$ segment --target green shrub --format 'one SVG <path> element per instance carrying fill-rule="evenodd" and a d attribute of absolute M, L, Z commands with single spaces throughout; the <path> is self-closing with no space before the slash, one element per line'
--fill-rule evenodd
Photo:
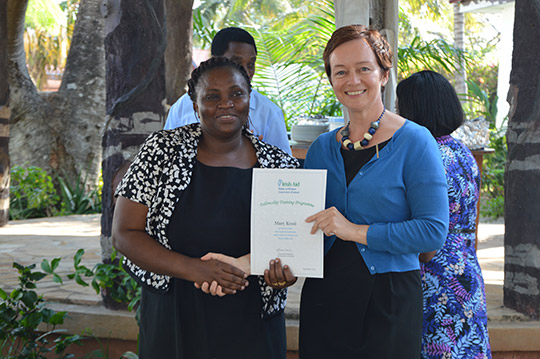
<path fill-rule="evenodd" d="M 484 217 L 496 218 L 504 216 L 504 174 L 507 157 L 507 151 L 506 137 L 502 131 L 491 130 L 491 138 L 489 147 L 494 149 L 495 152 L 484 156 L 481 188 L 483 200 L 480 211 L 480 215 Z"/>
<path fill-rule="evenodd" d="M 79 249 L 74 257 L 74 266 L 75 272 L 68 275 L 68 278 L 73 279 L 80 285 L 85 286 L 90 285 L 84 280 L 92 278 L 90 284 L 97 294 L 103 291 L 115 302 L 127 305 L 128 310 L 138 309 L 138 304 L 140 300 L 141 291 L 135 280 L 125 271 L 122 265 L 122 258 L 117 256 L 117 252 L 113 250 L 109 263 L 98 263 L 91 269 L 81 264 L 81 260 L 84 253 L 84 249 Z"/>
<path fill-rule="evenodd" d="M 19 285 L 9 293 L 0 288 L 0 357 L 6 359 L 45 359 L 51 357 L 51 353 L 55 353 L 57 358 L 70 358 L 74 355 L 64 353 L 69 345 L 74 344 L 83 345 L 83 340 L 92 337 L 99 343 L 101 348 L 87 354 L 84 358 L 109 358 L 109 349 L 108 344 L 103 345 L 100 339 L 92 335 L 88 328 L 83 336 L 62 334 L 63 330 L 55 329 L 56 326 L 62 324 L 69 313 L 63 311 L 56 312 L 46 307 L 43 296 L 36 293 L 36 282 L 44 278 L 48 275 L 52 275 L 55 283 L 63 284 L 63 280 L 55 271 L 60 262 L 60 258 L 56 258 L 50 261 L 44 259 L 41 264 L 41 268 L 45 272 L 33 271 L 36 265 L 24 266 L 13 262 L 13 267 L 19 271 Z M 81 248 L 74 257 L 74 265 L 76 269 L 76 273 L 67 276 L 82 285 L 88 286 L 80 276 L 93 276 L 92 285 L 98 294 L 101 288 L 106 288 L 121 283 L 115 291 L 117 300 L 131 301 L 130 309 L 138 303 L 141 294 L 135 283 L 123 269 L 121 265 L 103 264 L 97 264 L 92 271 L 80 265 L 80 260 L 84 252 Z M 121 356 L 126 359 L 138 359 L 137 353 L 127 352 Z M 37 331 L 38 326 L 43 323 L 46 325 L 46 332 Z M 56 340 L 49 339 L 51 335 L 57 335 Z M 136 295 L 137 298 L 130 297 L 130 293 Z"/>
<path fill-rule="evenodd" d="M 74 181 L 70 181 L 60 176 L 56 176 L 57 189 L 52 179 L 43 169 L 33 166 L 26 168 L 19 166 L 14 166 L 11 170 L 10 201 L 10 220 L 47 217 L 62 215 L 101 213 L 101 193 L 103 184 L 101 178 L 97 187 L 88 190 L 87 177 L 83 178 L 80 174 Z"/>
<path fill-rule="evenodd" d="M 57 176 L 57 180 L 59 184 L 61 193 L 60 210 L 60 215 L 82 214 L 101 213 L 101 196 L 102 182 L 100 179 L 100 185 L 88 191 L 87 188 L 87 178 L 82 178 L 79 174 L 73 183 L 61 177 Z"/>
<path fill-rule="evenodd" d="M 13 262 L 13 267 L 19 271 L 18 286 L 8 294 L 0 288 L 0 352 L 5 356 L 1 358 L 14 359 L 27 359 L 31 358 L 42 359 L 50 356 L 46 354 L 54 352 L 60 358 L 66 358 L 73 357 L 63 353 L 70 344 L 79 342 L 81 338 L 77 335 L 70 336 L 61 334 L 61 330 L 54 329 L 57 325 L 62 324 L 67 315 L 65 311 L 57 312 L 45 307 L 43 295 L 39 295 L 33 290 L 37 287 L 35 283 L 50 274 L 54 276 L 53 280 L 62 283 L 61 278 L 54 273 L 61 258 L 55 258 L 50 263 L 44 259 L 41 266 L 45 273 L 33 270 L 37 265 L 24 266 Z M 48 327 L 45 332 L 38 332 L 37 328 L 42 322 Z M 49 342 L 50 334 L 60 334 L 55 340 Z"/>
<path fill-rule="evenodd" d="M 481 208 L 480 212 L 481 216 L 496 219 L 504 216 L 504 196 L 498 196 L 493 198 L 488 198 L 481 204 Z"/>
<path fill-rule="evenodd" d="M 56 207 L 60 199 L 56 192 L 51 178 L 43 169 L 33 166 L 26 168 L 19 166 L 13 166 L 11 170 L 10 201 L 10 210 L 9 212 L 11 220 L 18 219 L 45 217 L 53 216 L 57 211 Z"/>

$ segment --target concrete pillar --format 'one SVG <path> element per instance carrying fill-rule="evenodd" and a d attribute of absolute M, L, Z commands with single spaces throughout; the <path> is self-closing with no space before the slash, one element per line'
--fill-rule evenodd
<path fill-rule="evenodd" d="M 359 24 L 369 26 L 370 10 L 370 0 L 334 0 L 336 29 L 342 27 L 346 25 Z"/>
<path fill-rule="evenodd" d="M 384 16 L 384 27 L 381 31 L 383 35 L 385 35 L 392 49 L 394 55 L 393 58 L 393 66 L 390 72 L 389 80 L 386 87 L 384 95 L 384 102 L 387 109 L 393 112 L 395 111 L 395 104 L 396 100 L 395 89 L 397 85 L 397 67 L 398 45 L 398 33 L 399 11 L 398 0 L 393 0 L 389 1 L 385 1 Z"/>

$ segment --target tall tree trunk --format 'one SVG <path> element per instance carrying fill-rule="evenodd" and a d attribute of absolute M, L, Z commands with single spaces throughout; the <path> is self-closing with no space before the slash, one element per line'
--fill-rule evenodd
<path fill-rule="evenodd" d="M 8 222 L 9 212 L 9 191 L 10 177 L 9 154 L 9 119 L 10 115 L 9 106 L 8 62 L 7 49 L 7 0 L 0 0 L 0 227 L 4 226 Z"/>
<path fill-rule="evenodd" d="M 465 47 L 464 32 L 465 34 L 465 21 L 464 14 L 461 10 L 461 6 L 460 3 L 456 3 L 453 5 L 454 13 L 454 39 L 455 47 L 460 50 L 464 51 Z M 467 92 L 466 77 L 465 61 L 462 56 L 460 62 L 458 69 L 455 74 L 455 86 L 456 92 L 460 95 L 466 96 Z M 464 96 L 462 102 L 463 103 L 466 101 Z"/>
<path fill-rule="evenodd" d="M 8 48 L 10 79 L 10 93 L 11 121 L 10 136 L 11 160 L 13 165 L 33 165 L 46 169 L 50 174 L 57 173 L 72 181 L 80 175 L 86 175 L 89 183 L 96 184 L 99 175 L 100 151 L 100 140 L 105 111 L 103 31 L 103 20 L 100 10 L 100 0 L 81 0 L 65 71 L 59 92 L 39 94 L 26 69 L 23 34 L 25 13 L 28 0 L 8 0 Z"/>
<path fill-rule="evenodd" d="M 9 70 L 11 114 L 10 123 L 10 143 L 12 150 L 11 162 L 15 165 L 35 165 L 51 171 L 50 157 L 53 150 L 53 129 L 49 122 L 53 117 L 51 107 L 38 93 L 27 71 L 23 38 L 25 14 L 28 1 L 20 1 L 8 0 L 8 8 L 7 17 Z M 26 145 L 29 150 L 24 150 Z"/>
<path fill-rule="evenodd" d="M 63 99 L 61 104 L 56 105 L 62 113 L 61 121 L 57 122 L 57 128 L 64 129 L 58 134 L 61 145 L 57 150 L 60 168 L 66 169 L 72 173 L 79 174 L 83 173 L 88 176 L 88 182 L 96 185 L 101 167 L 101 144 L 105 113 L 105 62 L 104 39 L 104 20 L 100 8 L 101 0 L 81 0 L 61 85 L 55 99 L 60 95 Z M 64 127 L 64 123 L 69 123 L 68 128 Z"/>
<path fill-rule="evenodd" d="M 143 142 L 150 133 L 163 128 L 164 120 L 165 81 L 164 76 L 164 57 L 166 41 L 163 0 L 121 0 L 108 3 L 105 26 L 106 30 L 105 37 L 107 80 L 107 108 L 106 125 L 103 141 L 103 162 L 102 169 L 104 186 L 102 192 L 101 243 L 103 262 L 109 262 L 112 248 L 111 237 L 112 216 L 114 209 L 114 190 Z"/>
<path fill-rule="evenodd" d="M 514 45 L 512 59 L 512 70 L 510 78 L 510 110 L 507 134 L 508 156 L 505 172 L 505 262 L 504 305 L 536 319 L 540 318 L 540 191 L 540 179 L 540 125 L 540 59 L 538 55 L 540 51 L 540 26 L 540 0 L 515 0 Z"/>
<path fill-rule="evenodd" d="M 192 39 L 193 27 L 192 14 L 193 0 L 165 0 L 167 43 L 165 55 L 165 66 L 166 96 L 167 102 L 170 106 L 181 96 L 185 93 L 185 87 L 191 72 L 192 64 Z"/>

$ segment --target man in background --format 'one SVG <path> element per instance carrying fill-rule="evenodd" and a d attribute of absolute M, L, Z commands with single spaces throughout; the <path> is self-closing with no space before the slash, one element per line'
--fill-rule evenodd
<path fill-rule="evenodd" d="M 250 96 L 249 129 L 257 136 L 265 142 L 275 146 L 290 154 L 291 154 L 283 113 L 280 108 L 267 98 L 253 89 Z M 244 67 L 250 79 L 254 77 L 257 50 L 254 38 L 245 30 L 234 27 L 230 27 L 221 30 L 214 36 L 211 46 L 211 56 L 223 56 Z M 171 106 L 164 129 L 172 129 L 199 121 L 194 112 L 192 101 L 186 93 Z"/>

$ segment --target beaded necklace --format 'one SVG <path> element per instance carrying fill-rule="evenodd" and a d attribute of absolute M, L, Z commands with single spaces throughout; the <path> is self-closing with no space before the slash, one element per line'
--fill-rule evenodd
<path fill-rule="evenodd" d="M 343 146 L 351 150 L 361 150 L 365 148 L 369 143 L 375 133 L 379 127 L 381 120 L 385 113 L 385 107 L 382 112 L 376 121 L 371 122 L 368 132 L 364 133 L 364 138 L 358 141 L 353 143 L 349 138 L 350 132 L 350 120 L 348 123 L 341 131 L 342 139 L 341 139 Z M 378 146 L 377 149 L 377 159 L 378 157 Z"/>

